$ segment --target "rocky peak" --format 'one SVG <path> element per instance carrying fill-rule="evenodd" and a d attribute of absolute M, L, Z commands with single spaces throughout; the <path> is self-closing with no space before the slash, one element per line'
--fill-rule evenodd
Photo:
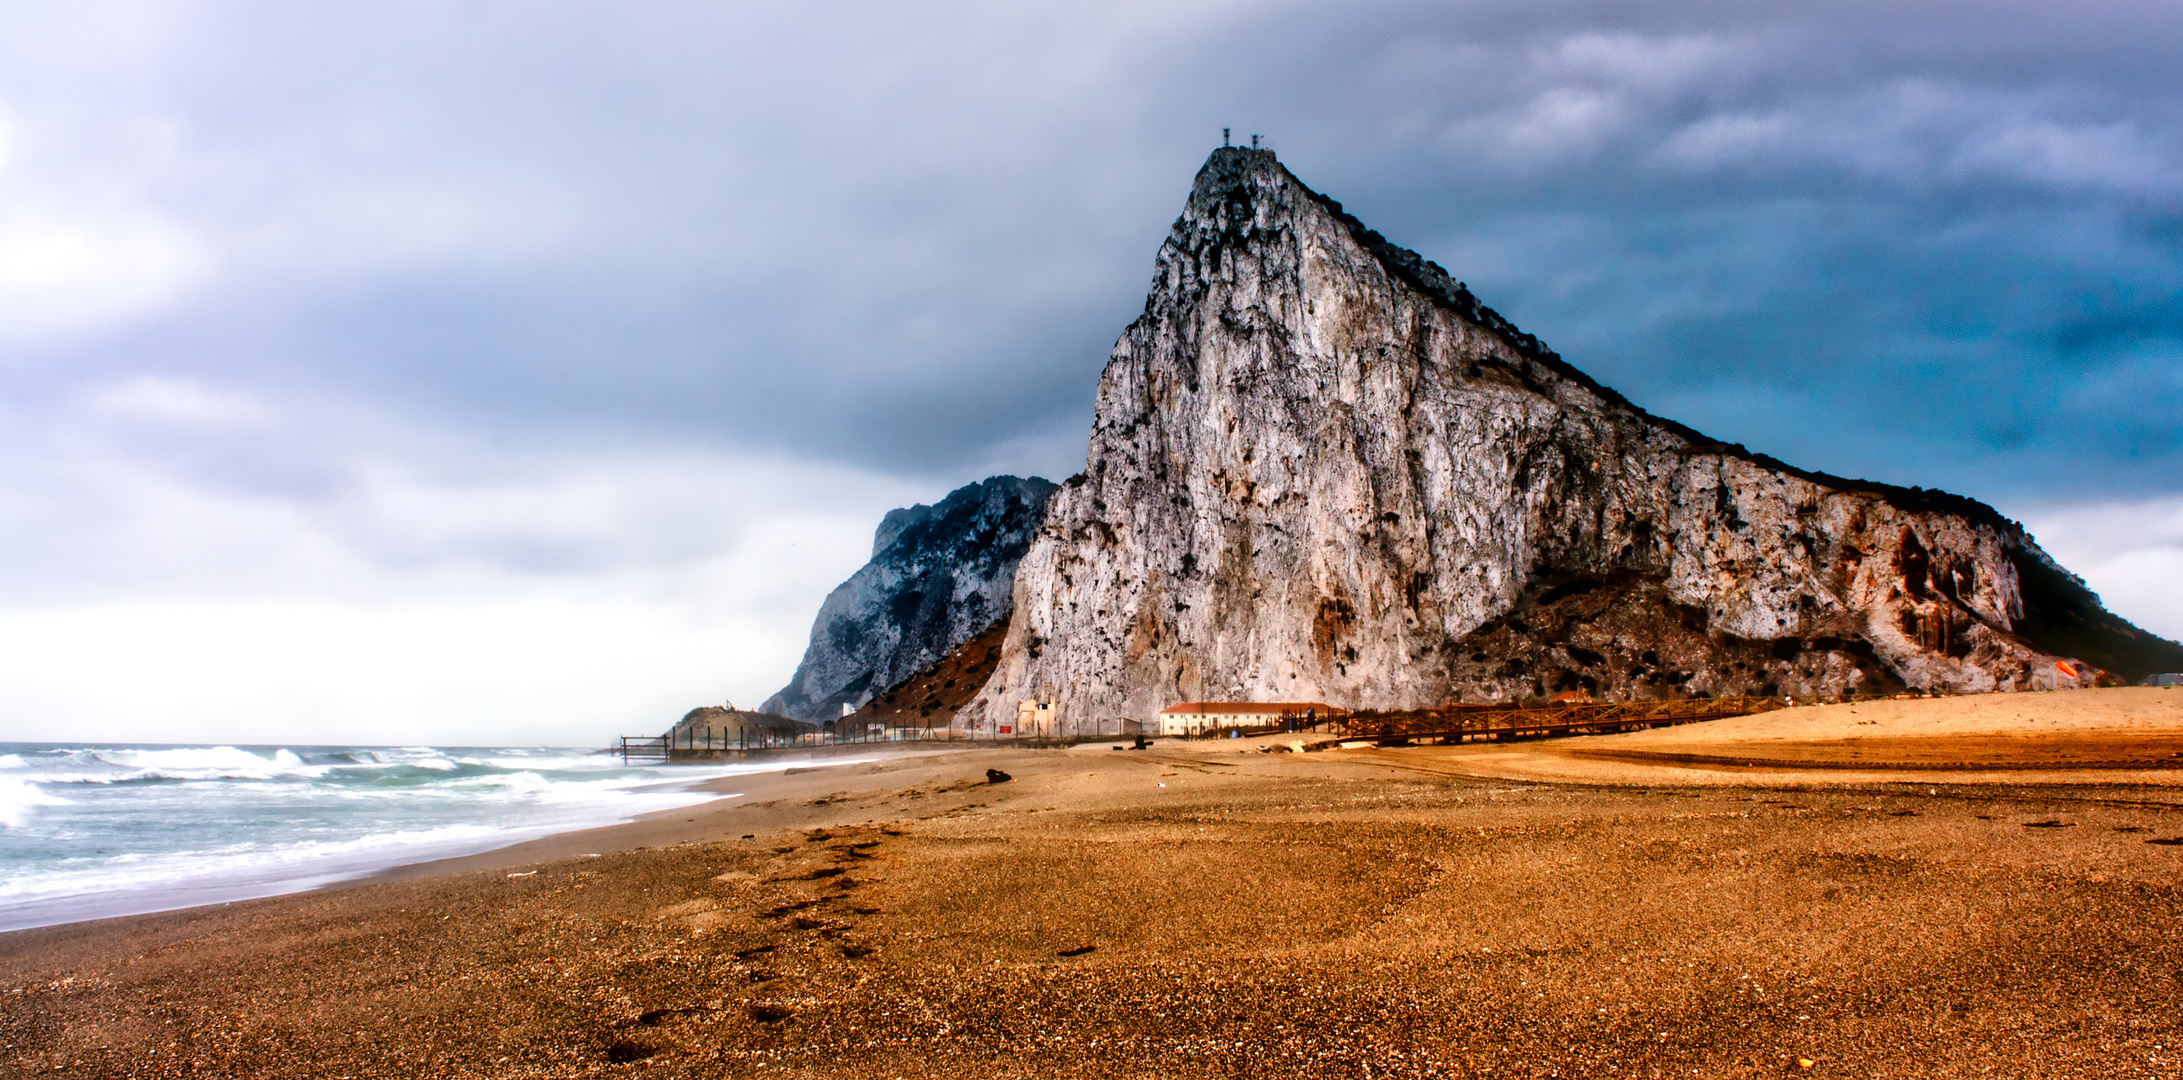
<path fill-rule="evenodd" d="M 1059 490 L 1015 576 L 1014 615 L 999 667 L 965 717 L 1011 717 L 1018 699 L 1057 696 L 1078 719 L 1143 718 L 1180 699 L 1323 700 L 1348 707 L 1403 707 L 1581 689 L 1608 699 L 1914 686 L 1971 692 L 2089 681 L 2092 665 L 2057 664 L 2056 612 L 2066 609 L 2076 656 L 2183 653 L 2106 613 L 2014 524 L 1973 499 L 1804 472 L 1643 412 L 1508 323 L 1436 265 L 1389 243 L 1297 180 L 1267 151 L 1222 148 L 1210 157 L 1159 254 L 1144 312 L 1124 333 L 1100 381 L 1085 472 Z"/>
<path fill-rule="evenodd" d="M 1010 610 L 1014 573 L 1055 486 L 1045 479 L 998 476 L 957 489 L 935 505 L 920 504 L 887 512 L 875 532 L 871 561 L 829 595 L 816 618 L 806 653 L 790 684 L 761 705 L 762 710 L 816 723 L 839 718 L 843 703 L 855 708 L 944 657 L 1004 617 Z"/>

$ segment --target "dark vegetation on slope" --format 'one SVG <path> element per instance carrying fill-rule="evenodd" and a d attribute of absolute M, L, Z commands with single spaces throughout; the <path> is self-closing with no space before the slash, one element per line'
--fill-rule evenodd
<path fill-rule="evenodd" d="M 1863 693 L 1890 693 L 1904 689 L 1846 615 L 1816 623 L 1803 634 L 1765 641 L 1736 638 L 1713 631 L 1704 610 L 1675 602 L 1658 580 L 1631 573 L 1605 577 L 1563 576 L 1533 583 L 1509 612 L 1472 632 L 1450 650 L 1444 662 L 1452 683 L 1492 688 L 1478 700 L 1505 701 L 1535 700 L 1571 691 L 1610 701 L 1821 693 L 1850 668 L 1864 673 L 1856 688 Z"/>
<path fill-rule="evenodd" d="M 2015 560 L 2025 612 L 2013 630 L 2040 651 L 2082 659 L 2112 673 L 2132 684 L 2152 673 L 2183 671 L 2183 644 L 2154 635 L 2103 609 L 2098 597 L 2080 579 L 2048 561 L 2020 552 Z"/>
<path fill-rule="evenodd" d="M 975 696 L 998 666 L 1010 619 L 1006 615 L 935 663 L 881 693 L 842 722 L 851 727 L 874 723 L 889 727 L 948 727 L 959 710 Z"/>

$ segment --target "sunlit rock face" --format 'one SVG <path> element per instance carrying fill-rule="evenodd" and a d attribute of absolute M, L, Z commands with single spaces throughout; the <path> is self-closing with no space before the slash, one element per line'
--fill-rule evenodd
<path fill-rule="evenodd" d="M 1919 687 L 1972 691 L 2086 682 L 2026 637 L 2023 574 L 2035 574 L 2102 635 L 2131 634 L 2010 522 L 1970 499 L 1805 473 L 1642 412 L 1482 306 L 1438 267 L 1391 245 L 1293 178 L 1269 152 L 1222 148 L 1208 161 L 1160 254 L 1146 310 L 1119 340 L 1099 387 L 1086 471 L 1060 488 L 1015 576 L 1014 615 L 1000 666 L 964 718 L 991 724 L 1028 698 L 1057 697 L 1072 720 L 1143 718 L 1183 700 L 1325 701 L 1351 707 L 1411 707 L 1582 690 L 1609 699 Z"/>
<path fill-rule="evenodd" d="M 840 717 L 844 703 L 854 709 L 970 640 L 1009 612 L 1014 574 L 1056 486 L 1045 479 L 998 476 L 958 489 L 939 503 L 889 511 L 876 531 L 871 561 L 829 595 L 816 618 L 807 651 L 788 686 L 763 703 L 760 710 L 818 723 Z"/>

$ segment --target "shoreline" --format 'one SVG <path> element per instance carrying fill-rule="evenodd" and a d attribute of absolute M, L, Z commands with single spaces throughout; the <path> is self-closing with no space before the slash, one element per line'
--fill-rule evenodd
<path fill-rule="evenodd" d="M 805 768 L 788 762 L 781 770 L 668 782 L 687 790 L 708 790 L 714 798 L 681 808 L 646 812 L 624 821 L 554 833 L 483 851 L 386 867 L 367 876 L 331 883 L 323 888 L 355 887 L 385 881 L 516 868 L 563 860 L 682 844 L 719 820 L 723 812 L 749 805 L 766 805 L 829 785 L 819 782 L 830 770 L 885 763 L 887 759 L 876 756 Z M 887 758 L 909 759 L 964 751 L 921 751 L 902 751 Z M 682 827 L 696 823 L 698 831 Z"/>
<path fill-rule="evenodd" d="M 2183 733 L 2182 698 L 2094 697 L 2044 703 L 2076 717 L 1910 707 L 1898 714 L 1750 718 L 1580 740 L 1260 754 L 1279 739 L 1160 741 L 1150 750 L 975 748 L 728 779 L 742 796 L 287 896 L 0 934 L 0 1072 L 64 1076 L 737 1076 L 1141 1076 L 1752 1075 L 1811 1071 L 1812 1075 L 2175 1074 L 2183 1023 L 2172 1008 L 2183 956 L 2183 768 L 2100 774 L 2045 767 L 1931 782 L 1914 772 L 1721 771 L 1684 763 L 1586 760 L 1570 744 L 1689 750 L 1767 742 L 1777 758 L 1840 752 L 1840 728 L 1887 740 L 1914 729 L 1950 753 L 2030 725 L 2130 739 Z"/>
<path fill-rule="evenodd" d="M 500 865 L 510 852 L 563 851 L 582 844 L 560 838 L 602 833 L 707 807 L 735 796 L 743 778 L 833 768 L 864 759 L 825 746 L 807 751 L 775 750 L 742 759 L 688 763 L 694 771 L 741 767 L 754 770 L 742 774 L 669 777 L 624 789 L 628 794 L 704 793 L 705 800 L 680 807 L 641 811 L 622 819 L 601 823 L 510 828 L 510 835 L 446 841 L 433 850 L 406 851 L 398 848 L 347 858 L 329 857 L 323 869 L 277 877 L 277 865 L 241 868 L 229 874 L 179 879 L 140 889 L 61 894 L 15 904 L 0 911 L 0 933 L 165 914 L 353 886 L 391 878 L 412 877 L 442 866 L 450 870 Z"/>
<path fill-rule="evenodd" d="M 1890 700 L 1809 706 L 1609 736 L 1319 752 L 1379 767 L 1467 779 L 1625 787 L 1658 784 L 1884 791 L 1894 786 L 2161 790 L 2183 781 L 2183 693 L 2166 687 Z M 922 756 L 1078 752 L 1122 739 L 1086 740 L 1075 746 L 1036 748 L 965 740 L 770 748 L 733 757 L 670 764 L 694 769 L 764 763 L 781 766 L 722 777 L 664 778 L 629 792 L 704 791 L 712 796 L 700 804 L 646 812 L 610 824 L 587 825 L 496 844 L 485 849 L 413 859 L 361 870 L 339 870 L 277 883 L 206 882 L 173 886 L 203 898 L 151 908 L 0 928 L 0 933 L 100 922 L 368 885 L 381 881 L 498 870 L 685 843 L 706 832 L 731 798 L 769 807 L 820 783 L 768 784 L 767 780 Z M 2169 735 L 2179 762 L 2169 769 L 2011 769 L 2002 763 L 1923 770 L 1892 762 L 1888 768 L 1861 769 L 1847 762 L 1765 758 L 1749 751 L 1833 740 L 1850 744 L 1883 740 L 1895 736 L 1928 739 L 1998 734 L 2023 740 L 2056 734 L 2107 733 L 2125 740 L 2148 733 Z M 1314 736 L 1276 733 L 1248 738 L 1155 740 L 1193 754 L 1257 753 Z M 1722 744 L 1745 755 L 1676 754 Z M 55 907 L 83 900 L 80 896 L 54 899 Z"/>

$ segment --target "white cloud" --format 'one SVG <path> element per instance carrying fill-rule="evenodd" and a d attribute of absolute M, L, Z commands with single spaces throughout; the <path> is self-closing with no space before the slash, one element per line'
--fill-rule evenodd
<path fill-rule="evenodd" d="M 2037 117 L 2012 116 L 1967 138 L 1957 151 L 1958 167 L 1967 171 L 1991 172 L 2020 177 L 2030 182 L 2072 187 L 2091 186 L 2130 192 L 2144 192 L 2173 187 L 2178 169 L 2150 145 L 2132 124 L 2121 122 L 2092 124 L 2059 122 Z"/>
<path fill-rule="evenodd" d="M 1739 67 L 1753 53 L 1749 45 L 1709 34 L 1650 37 L 1638 35 L 1585 32 L 1564 39 L 1540 54 L 1540 66 L 1605 83 L 1655 93 L 1670 92 Z"/>
<path fill-rule="evenodd" d="M 1526 108 L 1504 119 L 1499 135 L 1504 145 L 1519 155 L 1530 157 L 1553 157 L 1590 152 L 1622 127 L 1627 111 L 1619 94 L 1583 88 L 1557 87 L 1538 96 Z"/>
<path fill-rule="evenodd" d="M 368 600 L 422 595 L 494 597 L 554 583 L 610 578 L 646 568 L 670 575 L 721 556 L 786 521 L 803 521 L 849 539 L 819 543 L 821 550 L 862 551 L 882 512 L 931 492 L 923 485 L 838 466 L 741 453 L 671 449 L 500 450 L 454 440 L 426 440 L 365 455 L 335 447 L 327 459 L 268 463 L 269 479 L 249 481 L 246 461 L 287 443 L 175 441 L 168 460 L 86 444 L 79 430 L 76 443 L 42 444 L 35 461 L 0 479 L 0 508 L 13 524 L 0 587 L 19 604 L 105 603 L 125 597 L 190 603 L 212 598 Z M 862 561 L 858 559 L 829 568 L 836 583 Z"/>
<path fill-rule="evenodd" d="M 87 402 L 94 410 L 125 419 L 140 419 L 196 426 L 223 426 L 263 419 L 268 415 L 264 407 L 250 396 L 223 390 L 193 379 L 146 375 L 128 378 L 94 387 L 87 396 Z"/>
<path fill-rule="evenodd" d="M 1531 49 L 1514 70 L 1485 76 L 1492 82 L 1506 81 L 1519 97 L 1515 103 L 1488 109 L 1450 125 L 1446 140 L 1460 147 L 1482 148 L 1508 164 L 1542 164 L 1595 154 L 1615 139 L 1647 125 L 1653 112 L 1696 84 L 1730 75 L 1746 66 L 1754 51 L 1750 45 L 1711 35 L 1652 36 L 1582 32 Z M 1442 69 L 1464 71 L 1465 79 L 1443 79 L 1442 93 L 1466 98 L 1479 93 L 1479 69 L 1492 63 L 1473 49 L 1448 47 L 1401 50 L 1395 63 L 1413 78 L 1436 62 Z"/>
<path fill-rule="evenodd" d="M 496 558 L 487 566 L 386 563 L 383 552 L 341 536 L 261 536 L 239 548 L 215 531 L 169 557 L 206 570 L 205 589 L 175 588 L 187 576 L 168 566 L 166 587 L 126 591 L 120 597 L 10 605 L 0 616 L 0 739 L 69 737 L 176 741 L 526 743 L 601 744 L 614 735 L 656 732 L 689 707 L 729 698 L 751 706 L 785 682 L 806 645 L 805 632 L 821 598 L 864 560 L 878 514 L 740 503 L 763 483 L 738 490 L 684 491 L 686 502 L 717 496 L 742 515 L 733 529 L 681 557 L 641 556 L 556 572 Z M 529 527 L 550 547 L 572 523 L 566 511 L 503 492 L 483 499 L 462 523 L 409 519 L 426 537 L 415 545 L 445 560 L 481 545 L 520 546 Z M 445 492 L 385 496 L 389 514 L 446 508 Z M 500 536 L 477 540 L 462 528 L 494 513 L 511 515 Z M 230 561 L 257 561 L 249 587 L 235 588 L 233 576 L 253 570 Z M 810 484 L 792 468 L 762 479 Z M 249 521 L 226 520 L 229 531 L 249 531 Z M 606 520 L 600 530 L 644 524 Z"/>
<path fill-rule="evenodd" d="M 1715 416 L 1767 415 L 1783 431 L 1831 431 L 1796 379 L 1767 395 L 1734 373 L 1771 346 L 1740 337 L 1740 315 L 1796 317 L 1790 283 L 1867 284 L 1858 312 L 1960 301 L 1813 259 L 1779 217 L 1734 215 L 1751 194 L 1710 182 L 1661 203 L 1642 164 L 1730 172 L 1781 166 L 1826 213 L 1875 197 L 1888 221 L 1934 221 L 1864 180 L 1973 192 L 2038 184 L 2074 196 L 2174 186 L 2164 68 L 2114 77 L 2103 54 L 2173 23 L 2144 20 L 2050 53 L 2035 19 L 1989 43 L 1912 4 L 1851 19 L 1779 9 L 1613 11 L 1573 6 L 1152 4 L 1062 7 L 856 3 L 820 12 L 755 5 L 304 5 L 218 0 L 0 7 L 0 534 L 0 719 L 32 738 L 84 721 L 197 739 L 321 718 L 328 737 L 397 738 L 422 716 L 453 738 L 502 741 L 512 716 L 561 717 L 580 740 L 726 692 L 746 702 L 785 680 L 820 596 L 860 562 L 878 513 L 948 486 L 887 478 L 945 464 L 955 478 L 1082 460 L 1081 406 L 1197 159 L 1224 123 L 1269 134 L 1288 160 L 1405 243 L 1445 225 L 1443 259 L 1526 325 L 1562 342 L 1596 319 L 1594 358 L 1636 356 L 1649 326 L 1689 326 L 1650 392 L 1703 365 L 1684 403 L 1725 385 Z M 2174 579 L 2171 547 L 2142 544 L 2109 555 L 2067 554 L 2121 610 L 2160 626 L 2145 581 Z M 755 453 L 758 445 L 875 464 L 846 470 Z M 1856 438 L 1905 470 L 1920 443 Z M 2117 293 L 2169 295 L 2139 271 Z M 1843 251 L 1876 239 L 1849 222 Z M 2020 45 L 2041 63 L 2007 70 Z"/>
<path fill-rule="evenodd" d="M 211 247 L 193 225 L 144 198 L 139 181 L 64 166 L 53 160 L 52 147 L 81 134 L 72 132 L 60 139 L 24 120 L 12 103 L 0 101 L 0 349 L 110 328 L 173 307 L 206 279 L 215 264 Z M 149 171 L 165 140 L 163 133 L 105 131 L 100 142 L 119 147 Z"/>
<path fill-rule="evenodd" d="M 0 346 L 24 344 L 106 329 L 170 308 L 210 274 L 213 259 L 198 238 L 180 224 L 140 208 L 75 207 L 63 213 L 19 207 L 0 215 Z M 0 200 L 12 197 L 5 184 L 0 182 Z"/>
<path fill-rule="evenodd" d="M 0 738 L 281 743 L 381 742 L 603 745 L 619 734 L 657 734 L 688 708 L 733 697 L 746 706 L 787 679 L 803 643 L 779 634 L 773 611 L 740 606 L 699 613 L 639 596 L 578 597 L 538 596 L 459 604 L 411 600 L 372 606 L 309 601 L 169 603 L 141 602 L 0 612 L 0 649 L 10 658 L 0 679 Z M 796 572 L 755 553 L 720 563 L 687 584 L 734 592 L 738 576 L 777 576 Z"/>
<path fill-rule="evenodd" d="M 1654 156 L 1663 164 L 1695 170 L 1822 165 L 1919 189 L 1941 184 L 1989 184 L 1995 181 L 2060 189 L 2096 189 L 2137 196 L 2173 191 L 2183 168 L 2133 121 L 2073 118 L 2084 105 L 2051 95 L 1915 77 L 1876 87 L 1850 86 L 1784 107 L 1716 113 L 1675 128 L 1663 137 Z"/>
<path fill-rule="evenodd" d="M 332 482 L 290 490 L 235 485 L 224 466 L 206 476 L 185 462 L 228 433 L 185 424 L 174 463 L 98 444 L 99 426 L 66 422 L 63 436 L 22 457 L 32 465 L 1 476 L 0 593 L 0 739 L 84 738 L 293 742 L 379 741 L 600 743 L 616 734 L 657 731 L 686 708 L 727 698 L 752 705 L 787 681 L 821 598 L 867 558 L 871 531 L 885 510 L 938 492 L 854 469 L 753 455 L 682 449 L 514 450 L 390 430 L 375 433 L 376 456 L 356 456 L 357 431 L 326 423 Z M 234 403 L 192 383 L 138 378 L 98 396 L 92 408 L 194 419 L 231 414 Z"/>

